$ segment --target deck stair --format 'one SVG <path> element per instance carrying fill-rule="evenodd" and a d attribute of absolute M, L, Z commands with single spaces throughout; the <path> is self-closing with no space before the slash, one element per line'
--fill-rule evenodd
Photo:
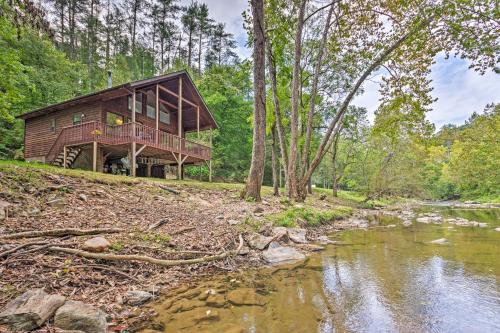
<path fill-rule="evenodd" d="M 67 148 L 66 167 L 71 167 L 73 163 L 76 159 L 82 150 L 82 148 L 80 147 L 70 147 L 72 148 Z M 64 151 L 61 151 L 57 156 L 52 163 L 53 165 L 63 167 L 64 161 Z"/>

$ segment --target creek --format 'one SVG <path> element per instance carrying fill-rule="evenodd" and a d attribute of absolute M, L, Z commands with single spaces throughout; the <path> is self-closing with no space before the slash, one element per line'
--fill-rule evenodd
<path fill-rule="evenodd" d="M 304 332 L 500 332 L 500 232 L 494 229 L 500 227 L 500 209 L 459 209 L 447 206 L 424 205 L 415 209 L 412 226 L 404 227 L 399 217 L 381 214 L 376 216 L 369 229 L 342 231 L 329 236 L 336 244 L 328 245 L 324 251 L 312 255 L 304 262 L 225 275 L 199 282 L 194 288 L 175 291 L 151 306 L 160 314 L 155 320 L 163 324 L 165 332 L 272 332 L 281 333 Z M 416 223 L 417 214 L 431 213 L 446 218 L 442 224 Z M 484 227 L 459 226 L 445 221 L 452 218 L 461 218 L 488 224 Z M 444 238 L 447 242 L 435 245 L 430 241 Z"/>

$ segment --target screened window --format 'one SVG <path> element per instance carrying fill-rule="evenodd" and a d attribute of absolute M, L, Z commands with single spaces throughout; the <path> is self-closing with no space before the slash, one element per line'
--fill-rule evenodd
<path fill-rule="evenodd" d="M 106 123 L 109 125 L 122 125 L 124 121 L 124 117 L 120 115 L 111 112 L 107 112 L 106 119 Z"/>
<path fill-rule="evenodd" d="M 155 94 L 151 91 L 152 94 L 148 94 L 147 97 L 147 106 L 146 104 L 147 117 L 155 119 L 156 117 L 156 98 Z"/>
<path fill-rule="evenodd" d="M 147 107 L 147 116 L 150 118 L 154 118 L 152 119 L 156 118 L 156 109 L 155 107 L 148 104 Z"/>
<path fill-rule="evenodd" d="M 142 113 L 142 94 L 140 93 L 136 93 L 136 104 L 135 109 L 136 107 L 136 113 Z M 128 96 L 128 110 L 131 111 L 132 109 L 132 95 Z"/>
<path fill-rule="evenodd" d="M 168 110 L 165 105 L 161 104 L 160 103 L 159 118 L 160 122 L 167 124 L 170 124 L 170 114 L 168 111 Z"/>
<path fill-rule="evenodd" d="M 50 132 L 55 133 L 56 129 L 56 119 L 54 118 L 52 118 L 50 122 L 50 129 L 49 127 Z"/>
<path fill-rule="evenodd" d="M 73 115 L 73 125 L 78 125 L 82 123 L 84 115 L 80 113 L 77 113 Z"/>

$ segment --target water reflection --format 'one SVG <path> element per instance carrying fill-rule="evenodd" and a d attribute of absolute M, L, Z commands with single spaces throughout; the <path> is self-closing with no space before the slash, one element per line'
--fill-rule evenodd
<path fill-rule="evenodd" d="M 304 264 L 289 270 L 263 270 L 237 275 L 238 286 L 227 287 L 232 276 L 205 282 L 198 287 L 202 293 L 209 288 L 217 289 L 226 299 L 224 306 L 217 308 L 219 319 L 207 322 L 196 320 L 196 316 L 206 311 L 215 309 L 195 299 L 188 301 L 200 307 L 189 311 L 177 312 L 162 308 L 161 304 L 155 307 L 160 314 L 159 320 L 165 324 L 165 332 L 274 332 L 278 333 L 313 332 L 500 332 L 500 234 L 492 229 L 500 224 L 498 210 L 494 212 L 481 211 L 476 217 L 473 212 L 467 211 L 467 218 L 489 223 L 489 228 L 483 229 L 466 227 L 449 229 L 447 225 L 432 225 L 416 224 L 409 228 L 379 228 L 366 231 L 347 231 L 336 236 L 346 245 L 328 247 L 326 251 L 313 256 Z M 264 300 L 265 305 L 236 305 L 227 301 L 229 290 L 255 290 L 255 298 Z M 433 245 L 428 242 L 438 238 L 446 238 L 450 241 L 449 245 Z M 176 296 L 174 303 L 187 302 Z M 456 214 L 450 209 L 446 214 Z"/>

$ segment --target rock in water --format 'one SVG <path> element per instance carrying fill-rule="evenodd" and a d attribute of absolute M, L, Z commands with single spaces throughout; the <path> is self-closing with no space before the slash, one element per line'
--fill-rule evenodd
<path fill-rule="evenodd" d="M 273 237 L 268 237 L 261 235 L 257 233 L 252 233 L 246 237 L 246 241 L 247 241 L 249 246 L 252 248 L 260 250 L 264 250 L 273 239 Z"/>
<path fill-rule="evenodd" d="M 432 244 L 438 244 L 442 245 L 445 244 L 449 244 L 448 240 L 445 238 L 440 238 L 442 239 L 437 239 L 430 242 Z"/>
<path fill-rule="evenodd" d="M 300 243 L 304 244 L 309 242 L 307 240 L 306 237 L 306 230 L 301 228 L 289 228 L 288 231 L 288 235 L 291 240 L 296 243 Z"/>
<path fill-rule="evenodd" d="M 306 256 L 294 248 L 290 247 L 278 247 L 276 248 L 271 248 L 263 252 L 263 256 L 266 261 L 271 264 L 291 262 L 292 261 L 304 260 Z"/>
<path fill-rule="evenodd" d="M 495 231 L 500 232 L 500 227 L 498 227 L 494 229 Z"/>
<path fill-rule="evenodd" d="M 107 329 L 106 316 L 104 312 L 82 302 L 74 301 L 68 301 L 56 311 L 54 321 L 54 325 L 59 328 L 67 330 L 79 330 L 88 333 L 106 333 Z"/>
<path fill-rule="evenodd" d="M 150 293 L 145 291 L 135 290 L 133 291 L 129 291 L 125 294 L 124 299 L 124 301 L 128 304 L 133 306 L 137 306 L 145 303 L 152 299 L 153 295 Z"/>
<path fill-rule="evenodd" d="M 43 289 L 34 289 L 26 292 L 12 301 L 8 303 L 0 314 L 0 324 L 6 325 L 13 331 L 30 331 L 42 325 L 45 321 L 51 317 L 58 308 L 62 306 L 65 301 L 65 297 L 58 295 L 50 295 L 45 293 Z"/>
<path fill-rule="evenodd" d="M 87 251 L 94 252 L 103 252 L 107 250 L 110 245 L 109 241 L 103 237 L 94 237 L 84 242 L 83 249 Z"/>

